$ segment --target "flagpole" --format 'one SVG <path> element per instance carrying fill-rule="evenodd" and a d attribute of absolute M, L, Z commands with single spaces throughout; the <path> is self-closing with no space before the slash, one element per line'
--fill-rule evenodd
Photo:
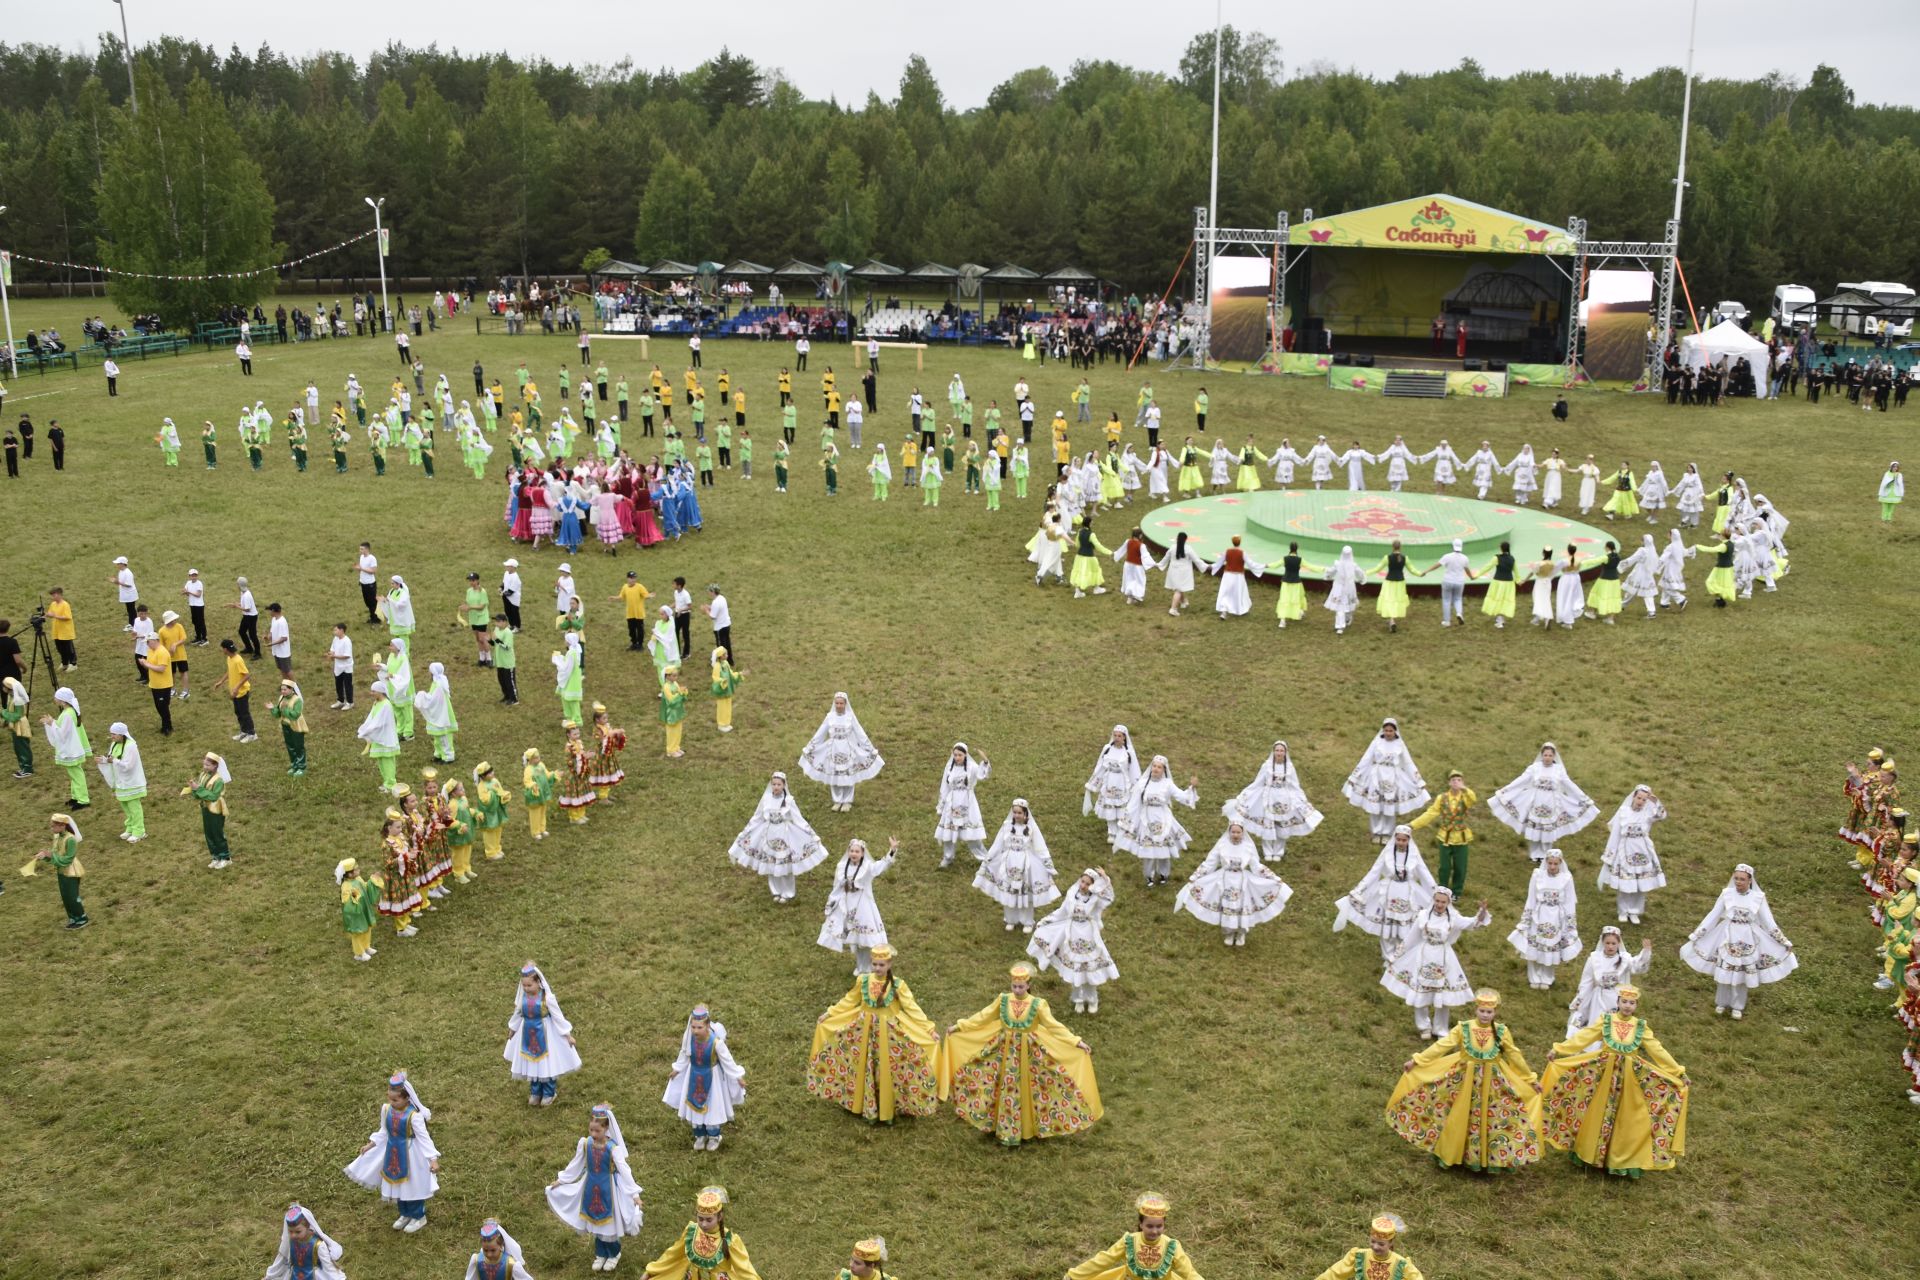
<path fill-rule="evenodd" d="M 1213 77 L 1213 106 L 1210 185 L 1209 190 L 1206 269 L 1211 274 L 1217 246 L 1217 204 L 1219 177 L 1219 144 L 1222 41 L 1222 0 L 1216 0 L 1216 20 Z M 1211 279 L 1200 282 L 1207 301 L 1205 321 L 1207 338 L 1199 353 L 1203 369 L 1210 350 L 1210 336 L 1213 305 Z"/>

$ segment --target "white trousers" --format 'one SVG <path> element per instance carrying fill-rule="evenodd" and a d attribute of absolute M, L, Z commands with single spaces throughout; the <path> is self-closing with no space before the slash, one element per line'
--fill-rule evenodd
<path fill-rule="evenodd" d="M 1647 896 L 1645 892 L 1632 892 L 1616 890 L 1618 914 L 1634 916 L 1642 914 L 1645 909 Z"/>
<path fill-rule="evenodd" d="M 1171 858 L 1147 858 L 1141 860 L 1143 872 L 1149 882 L 1158 877 L 1165 877 L 1170 876 L 1171 868 Z"/>
<path fill-rule="evenodd" d="M 1262 842 L 1264 847 L 1263 860 L 1270 863 L 1278 863 L 1284 858 L 1288 841 L 1287 837 L 1264 838 L 1264 836 Z"/>
<path fill-rule="evenodd" d="M 1003 920 L 1006 925 L 1015 927 L 1022 926 L 1031 927 L 1034 923 L 1034 913 L 1032 907 L 1019 907 L 1003 906 Z"/>
<path fill-rule="evenodd" d="M 1534 985 L 1552 986 L 1555 976 L 1555 967 L 1528 961 L 1527 965 L 1529 984 Z"/>
<path fill-rule="evenodd" d="M 1378 814 L 1368 813 L 1368 819 L 1370 832 L 1377 844 L 1384 838 L 1390 838 L 1398 821 L 1397 816 L 1389 814 Z"/>
<path fill-rule="evenodd" d="M 1738 1010 L 1745 1010 L 1748 998 L 1748 988 L 1743 985 L 1731 986 L 1716 983 L 1716 1006 Z"/>
<path fill-rule="evenodd" d="M 771 895 L 779 899 L 789 898 L 795 895 L 797 884 L 796 877 L 791 875 L 771 875 L 766 878 Z"/>
<path fill-rule="evenodd" d="M 855 958 L 854 971 L 856 976 L 867 974 L 872 971 L 872 953 L 870 948 L 859 946 L 855 946 L 854 951 Z"/>
<path fill-rule="evenodd" d="M 855 792 L 855 784 L 846 785 L 830 784 L 830 793 L 833 804 L 849 804 L 853 803 Z"/>
<path fill-rule="evenodd" d="M 945 867 L 953 862 L 959 841 L 949 840 L 941 842 L 942 856 L 940 866 Z M 986 857 L 986 850 L 981 840 L 969 839 L 965 841 L 969 851 L 976 859 L 984 861 Z"/>

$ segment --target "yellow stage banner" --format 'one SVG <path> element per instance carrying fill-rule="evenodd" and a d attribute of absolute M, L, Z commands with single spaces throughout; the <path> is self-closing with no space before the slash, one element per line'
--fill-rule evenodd
<path fill-rule="evenodd" d="M 1566 230 L 1445 194 L 1435 194 L 1316 219 L 1290 227 L 1289 244 L 1296 246 L 1392 248 L 1456 252 L 1564 255 L 1574 253 L 1575 243 Z"/>
<path fill-rule="evenodd" d="M 1449 371 L 1447 375 L 1447 392 L 1449 396 L 1463 396 L 1480 399 L 1505 397 L 1506 392 L 1507 376 L 1500 373 Z"/>

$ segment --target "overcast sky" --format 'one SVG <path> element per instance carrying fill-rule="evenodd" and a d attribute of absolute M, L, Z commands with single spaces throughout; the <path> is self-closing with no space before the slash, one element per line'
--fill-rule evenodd
<path fill-rule="evenodd" d="M 862 101 L 870 89 L 892 98 L 905 60 L 917 51 L 927 58 L 950 102 L 962 109 L 981 105 L 993 87 L 1016 70 L 1044 63 L 1063 74 L 1076 59 L 1109 59 L 1135 67 L 1172 72 L 1188 39 L 1207 23 L 1211 5 L 1145 0 L 1072 0 L 1035 7 L 989 0 L 961 3 L 798 4 L 791 0 L 725 0 L 707 5 L 658 0 L 563 0 L 549 10 L 522 0 L 322 0 L 125 1 L 135 46 L 165 34 L 251 51 L 264 43 L 293 55 L 330 47 L 360 58 L 392 41 L 584 64 L 630 58 L 640 67 L 689 69 L 726 47 L 779 69 L 809 97 Z M 1290 73 L 1320 61 L 1378 76 L 1443 69 L 1471 56 L 1495 74 L 1532 70 L 1639 75 L 1663 65 L 1685 65 L 1687 0 L 1609 0 L 1598 5 L 1502 4 L 1443 6 L 1431 0 L 1376 0 L 1362 8 L 1263 0 L 1224 0 L 1225 21 L 1276 36 Z M 1839 68 L 1860 103 L 1920 104 L 1920 79 L 1897 49 L 1920 50 L 1920 7 L 1911 0 L 1855 0 L 1827 8 L 1799 0 L 1700 0 L 1698 75 L 1742 80 L 1780 69 L 1804 81 L 1821 61 Z M 88 50 L 120 17 L 111 0 L 18 1 L 11 9 L 0 39 Z"/>

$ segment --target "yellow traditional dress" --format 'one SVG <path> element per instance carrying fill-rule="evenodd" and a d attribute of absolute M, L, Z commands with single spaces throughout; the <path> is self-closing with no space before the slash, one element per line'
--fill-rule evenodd
<path fill-rule="evenodd" d="M 1088 1128 L 1104 1115 L 1090 1054 L 1078 1047 L 1077 1037 L 1054 1018 L 1045 999 L 1004 993 L 992 1004 L 958 1024 L 940 1046 L 937 1067 L 940 1100 L 952 1100 L 959 1117 L 1011 1147 L 1025 1140 L 1063 1136 Z"/>
<path fill-rule="evenodd" d="M 1161 1280 L 1170 1275 L 1182 1280 L 1203 1280 L 1177 1239 L 1164 1235 L 1157 1241 L 1148 1242 L 1143 1233 L 1136 1231 L 1125 1234 L 1114 1244 L 1065 1273 L 1065 1280 Z"/>
<path fill-rule="evenodd" d="M 1671 1170 L 1684 1153 L 1688 1086 L 1685 1069 L 1670 1056 L 1640 1017 L 1611 1012 L 1556 1047 L 1542 1078 L 1541 1135 L 1552 1148 L 1569 1151 L 1577 1162 L 1636 1179 L 1648 1170 Z"/>
<path fill-rule="evenodd" d="M 1503 1022 L 1484 1026 L 1476 1020 L 1458 1025 L 1413 1058 L 1414 1069 L 1403 1074 L 1386 1107 L 1388 1126 L 1416 1148 L 1431 1153 L 1442 1166 L 1464 1165 L 1475 1171 L 1512 1171 L 1538 1160 L 1541 1152 L 1538 1123 L 1539 1091 L 1536 1079 Z"/>
<path fill-rule="evenodd" d="M 647 1264 L 644 1275 L 651 1280 L 715 1280 L 722 1276 L 735 1280 L 760 1280 L 749 1258 L 744 1243 L 738 1235 L 723 1226 L 712 1234 L 701 1231 L 696 1222 L 690 1221 L 655 1260 Z"/>
<path fill-rule="evenodd" d="M 897 1114 L 928 1117 L 938 1109 L 935 1068 L 939 1040 L 934 1024 L 920 1009 L 906 983 L 895 975 L 883 989 L 874 974 L 858 976 L 849 992 L 826 1013 L 815 1029 L 807 1071 L 807 1090 L 815 1096 L 838 1105 L 873 1122 L 891 1123 Z"/>
<path fill-rule="evenodd" d="M 1361 1247 L 1351 1250 L 1319 1275 L 1315 1280 L 1423 1280 L 1423 1273 L 1408 1258 L 1390 1250 L 1383 1259 L 1376 1258 L 1370 1249 Z"/>

